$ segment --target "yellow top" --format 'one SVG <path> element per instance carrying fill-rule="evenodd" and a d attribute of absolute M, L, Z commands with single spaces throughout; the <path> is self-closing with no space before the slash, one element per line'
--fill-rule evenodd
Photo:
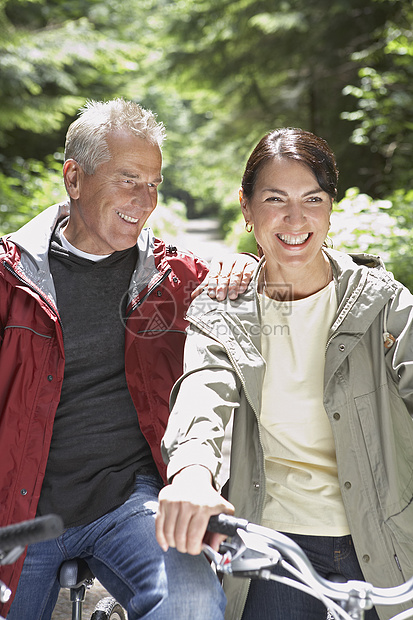
<path fill-rule="evenodd" d="M 275 301 L 264 295 L 260 297 L 262 309 L 262 325 L 261 333 L 262 353 L 267 365 L 263 389 L 263 400 L 261 416 L 262 438 L 264 449 L 267 486 L 267 495 L 262 524 L 283 532 L 309 535 L 342 536 L 350 534 L 338 482 L 335 449 L 331 426 L 323 405 L 323 383 L 327 335 L 337 309 L 334 281 L 311 297 L 290 302 Z"/>

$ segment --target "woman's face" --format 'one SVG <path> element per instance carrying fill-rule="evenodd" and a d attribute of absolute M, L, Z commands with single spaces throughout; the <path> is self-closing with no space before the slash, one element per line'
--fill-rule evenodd
<path fill-rule="evenodd" d="M 321 257 L 321 248 L 328 232 L 332 201 L 331 197 L 320 187 L 315 176 L 309 167 L 299 162 L 286 158 L 275 158 L 265 163 L 258 174 L 253 195 L 249 200 L 241 196 L 241 206 L 245 219 L 253 223 L 256 240 L 263 250 L 269 266 L 274 261 L 281 267 L 305 267 L 310 265 Z"/>

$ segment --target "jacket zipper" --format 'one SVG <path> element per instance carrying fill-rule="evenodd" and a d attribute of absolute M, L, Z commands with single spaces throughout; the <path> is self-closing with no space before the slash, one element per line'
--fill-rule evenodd
<path fill-rule="evenodd" d="M 237 371 L 237 376 L 238 376 L 243 387 L 248 401 L 251 407 L 257 416 L 255 408 L 251 401 L 247 391 L 245 382 L 242 376 L 242 373 L 238 370 L 238 366 L 231 353 L 223 342 L 221 341 L 210 332 L 205 324 L 192 317 L 188 317 L 186 319 L 207 335 L 212 338 L 221 345 L 222 345 L 226 352 L 234 367 Z"/>
<path fill-rule="evenodd" d="M 137 308 L 143 304 L 143 303 L 154 290 L 161 284 L 162 284 L 172 271 L 172 268 L 169 268 L 164 274 L 147 292 L 140 300 L 132 305 L 130 310 L 126 315 L 125 319 L 127 320 L 136 309 Z"/>
<path fill-rule="evenodd" d="M 247 390 L 246 385 L 241 372 L 238 370 L 238 366 L 231 353 L 223 342 L 213 335 L 205 324 L 198 320 L 193 317 L 187 317 L 187 320 L 197 327 L 201 331 L 207 335 L 212 338 L 222 346 L 225 350 L 236 371 L 238 377 L 243 387 L 246 398 L 251 407 L 254 412 L 257 422 L 258 432 L 261 448 L 263 452 L 261 430 L 260 432 L 259 416 L 250 398 Z"/>
<path fill-rule="evenodd" d="M 236 373 L 243 387 L 246 398 L 251 407 L 254 412 L 257 422 L 258 435 L 262 453 L 264 455 L 259 419 L 259 416 L 251 401 L 247 391 L 245 382 L 240 371 L 238 371 L 238 367 L 232 355 L 224 343 L 214 336 L 203 323 L 198 321 L 192 317 L 187 317 L 188 322 L 189 321 L 204 333 L 220 344 L 225 350 L 236 371 Z M 243 606 L 244 610 L 251 583 L 251 580 L 249 580 L 246 594 Z M 263 511 L 263 504 L 265 500 L 265 495 L 263 492 L 262 497 L 263 502 L 260 502 L 260 510 L 261 516 Z M 263 463 L 264 479 L 265 481 L 265 463 Z"/>
<path fill-rule="evenodd" d="M 187 319 L 210 337 L 220 344 L 225 350 L 233 366 L 236 370 L 236 373 L 243 387 L 246 398 L 252 409 L 255 415 L 257 421 L 257 425 L 259 440 L 262 452 L 264 455 L 262 440 L 262 438 L 259 421 L 259 416 L 254 405 L 252 403 L 247 390 L 246 385 L 241 372 L 238 370 L 238 366 L 231 353 L 222 341 L 221 341 L 212 334 L 210 333 L 208 329 L 203 323 L 198 321 L 192 317 L 187 317 Z"/>
<path fill-rule="evenodd" d="M 30 281 L 26 281 L 23 277 L 18 274 L 8 262 L 4 260 L 3 264 L 8 271 L 20 282 L 27 286 L 38 295 L 39 295 L 43 302 L 44 302 L 57 318 L 59 325 L 63 333 L 63 326 L 59 315 L 54 308 L 40 290 L 38 290 L 35 286 L 30 283 Z"/>

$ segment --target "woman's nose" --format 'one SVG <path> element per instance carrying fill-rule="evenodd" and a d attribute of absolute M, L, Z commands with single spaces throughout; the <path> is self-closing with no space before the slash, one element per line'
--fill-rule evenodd
<path fill-rule="evenodd" d="M 288 206 L 286 211 L 285 218 L 289 223 L 294 225 L 299 224 L 306 220 L 304 210 L 300 201 L 292 201 Z"/>

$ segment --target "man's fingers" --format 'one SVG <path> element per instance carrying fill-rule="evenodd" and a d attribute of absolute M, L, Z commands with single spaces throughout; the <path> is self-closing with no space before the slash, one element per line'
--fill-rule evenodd
<path fill-rule="evenodd" d="M 231 254 L 221 260 L 213 259 L 210 266 L 210 270 L 208 275 L 198 287 L 194 291 L 190 298 L 195 299 L 206 287 L 209 296 L 214 299 L 221 301 L 225 299 L 227 295 L 231 299 L 235 299 L 246 290 L 255 270 L 257 264 L 257 260 L 247 255 Z"/>
<path fill-rule="evenodd" d="M 219 300 L 225 299 L 228 289 L 229 280 L 236 261 L 236 256 L 230 255 L 222 260 L 214 259 L 212 260 L 208 277 L 208 295 L 212 298 L 216 298 Z"/>
<path fill-rule="evenodd" d="M 235 299 L 246 290 L 255 270 L 257 263 L 256 259 L 245 255 L 231 255 L 226 257 L 219 263 L 214 263 L 214 268 L 210 270 L 209 278 L 208 293 L 211 298 L 215 298 L 219 300 L 225 299 L 227 295 L 231 299 Z"/>

